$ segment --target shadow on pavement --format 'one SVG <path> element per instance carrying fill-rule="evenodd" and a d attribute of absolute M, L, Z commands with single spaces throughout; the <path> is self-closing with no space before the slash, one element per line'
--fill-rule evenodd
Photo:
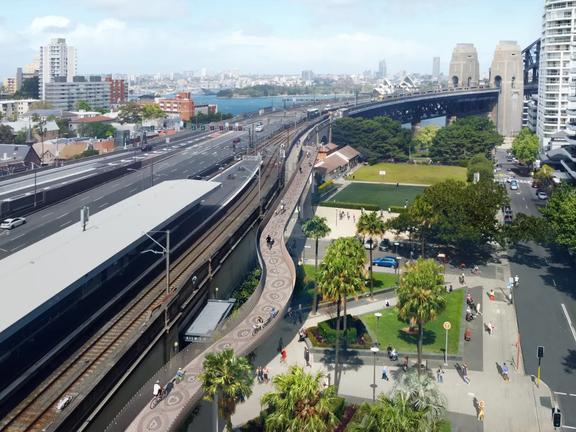
<path fill-rule="evenodd" d="M 576 350 L 569 349 L 568 351 L 568 355 L 563 358 L 562 364 L 566 373 L 573 373 L 576 368 Z"/>

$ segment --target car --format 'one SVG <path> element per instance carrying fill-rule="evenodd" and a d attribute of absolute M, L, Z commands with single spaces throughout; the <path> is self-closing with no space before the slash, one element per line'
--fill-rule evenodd
<path fill-rule="evenodd" d="M 364 245 L 364 249 L 370 250 L 375 248 L 377 244 L 377 242 L 370 239 L 366 239 L 364 242 L 363 247 Z"/>
<path fill-rule="evenodd" d="M 544 191 L 538 191 L 537 194 L 538 199 L 543 200 L 549 199 L 548 198 L 548 194 Z"/>
<path fill-rule="evenodd" d="M 18 217 L 14 218 L 8 218 L 4 220 L 0 223 L 0 228 L 3 229 L 10 230 L 26 223 L 26 219 L 23 217 Z"/>
<path fill-rule="evenodd" d="M 512 223 L 513 219 L 513 218 L 512 214 L 505 214 L 504 217 L 504 223 L 506 224 L 508 224 Z"/>
<path fill-rule="evenodd" d="M 233 139 L 232 142 L 234 144 L 236 144 L 241 142 L 241 138 L 239 137 L 237 137 Z"/>
<path fill-rule="evenodd" d="M 390 240 L 386 239 L 383 239 L 379 244 L 378 249 L 381 251 L 386 251 L 390 249 Z"/>
<path fill-rule="evenodd" d="M 513 190 L 518 190 L 519 186 L 518 187 L 518 182 L 516 180 L 512 180 L 510 183 L 510 189 Z"/>
<path fill-rule="evenodd" d="M 396 268 L 398 267 L 398 262 L 396 258 L 395 257 L 385 256 L 386 257 L 377 258 L 372 260 L 372 265 L 375 266 L 381 267 Z"/>

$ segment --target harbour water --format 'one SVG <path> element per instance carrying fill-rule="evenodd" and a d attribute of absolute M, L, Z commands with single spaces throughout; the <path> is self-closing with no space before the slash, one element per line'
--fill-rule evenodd
<path fill-rule="evenodd" d="M 352 99 L 353 95 L 306 95 L 284 96 L 262 97 L 232 98 L 220 98 L 213 95 L 193 95 L 193 100 L 196 105 L 211 104 L 217 104 L 219 113 L 230 113 L 235 115 L 258 111 L 260 109 L 271 107 L 277 109 L 291 108 L 295 105 L 298 105 L 316 100 L 334 100 L 335 98 L 341 100 L 348 99 Z"/>

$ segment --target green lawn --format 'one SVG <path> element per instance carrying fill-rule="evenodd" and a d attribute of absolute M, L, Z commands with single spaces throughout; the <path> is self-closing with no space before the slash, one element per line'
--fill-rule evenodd
<path fill-rule="evenodd" d="M 295 297 L 303 304 L 311 304 L 312 302 L 314 291 L 315 272 L 314 265 L 306 264 L 301 266 L 302 276 L 297 279 L 297 283 Z M 388 273 L 373 272 L 374 284 L 374 289 L 375 291 L 394 286 L 398 277 L 394 274 Z M 366 292 L 369 292 L 369 284 L 367 278 L 366 288 Z"/>
<path fill-rule="evenodd" d="M 458 352 L 462 314 L 462 310 L 464 302 L 464 290 L 457 290 L 446 295 L 447 303 L 445 311 L 435 320 L 425 325 L 423 349 L 424 352 L 443 353 L 445 342 L 445 331 L 442 326 L 444 321 L 450 321 L 452 326 L 448 336 L 448 352 L 453 355 Z M 372 336 L 378 333 L 378 339 L 381 347 L 393 346 L 400 352 L 416 352 L 417 334 L 408 334 L 403 331 L 407 324 L 398 320 L 396 308 L 381 310 L 382 316 L 377 326 L 377 320 L 373 313 L 360 316 Z"/>
<path fill-rule="evenodd" d="M 354 180 L 391 183 L 406 183 L 426 185 L 432 185 L 448 179 L 453 179 L 466 181 L 466 168 L 453 166 L 440 166 L 438 165 L 412 164 L 380 163 L 370 166 L 366 166 L 362 167 L 354 173 Z M 379 175 L 379 171 L 385 171 L 385 175 Z"/>
<path fill-rule="evenodd" d="M 410 203 L 419 195 L 424 191 L 425 187 L 411 186 L 401 186 L 382 184 L 351 183 L 330 199 L 339 202 L 357 203 L 368 204 L 373 204 L 378 206 L 382 209 L 387 209 L 393 206 L 404 206 L 406 202 Z"/>

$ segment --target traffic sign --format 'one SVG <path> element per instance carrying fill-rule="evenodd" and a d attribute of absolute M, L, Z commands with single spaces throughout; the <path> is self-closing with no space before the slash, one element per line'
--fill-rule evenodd
<path fill-rule="evenodd" d="M 443 323 L 443 328 L 446 330 L 450 330 L 451 328 L 451 323 L 448 321 L 447 321 Z"/>

